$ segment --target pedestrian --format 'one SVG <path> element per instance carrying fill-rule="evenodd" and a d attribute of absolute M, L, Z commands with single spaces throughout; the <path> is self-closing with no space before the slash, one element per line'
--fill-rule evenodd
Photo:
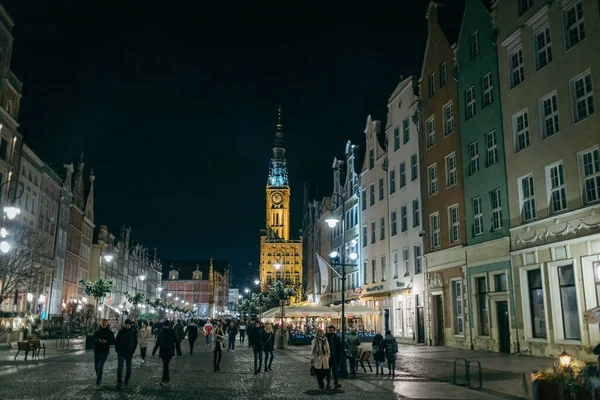
<path fill-rule="evenodd" d="M 108 320 L 103 318 L 100 326 L 94 335 L 94 363 L 96 375 L 96 390 L 99 390 L 103 374 L 103 368 L 109 353 L 110 346 L 115 344 L 115 340 L 113 332 L 110 329 L 108 325 Z"/>
<path fill-rule="evenodd" d="M 341 387 L 341 384 L 339 384 L 339 372 L 340 362 L 346 359 L 342 356 L 345 355 L 345 349 L 343 348 L 342 341 L 336 333 L 336 327 L 332 325 L 328 327 L 328 332 L 326 335 L 330 350 L 330 355 L 329 362 L 330 372 L 327 377 L 327 386 L 330 387 L 330 378 L 333 374 L 334 388 L 337 389 Z"/>
<path fill-rule="evenodd" d="M 211 320 L 207 320 L 206 324 L 204 326 L 204 335 L 206 339 L 206 345 L 209 346 L 211 345 L 211 335 L 213 328 L 213 326 L 210 321 Z"/>
<path fill-rule="evenodd" d="M 246 325 L 245 320 L 244 320 L 240 322 L 239 328 L 240 340 L 240 344 L 244 345 L 246 330 Z"/>
<path fill-rule="evenodd" d="M 311 347 L 311 365 L 316 369 L 317 373 L 316 375 L 319 388 L 324 390 L 324 380 L 326 376 L 328 376 L 329 371 L 330 349 L 328 341 L 322 329 L 318 329 L 315 339 L 313 339 Z"/>
<path fill-rule="evenodd" d="M 356 367 L 358 356 L 358 346 L 360 345 L 360 341 L 355 330 L 351 330 L 346 342 L 346 345 L 350 362 L 351 375 L 354 376 L 356 375 Z"/>
<path fill-rule="evenodd" d="M 180 344 L 184 337 L 184 330 L 182 322 L 179 318 L 173 327 L 173 329 L 176 335 L 179 342 L 180 342 Z"/>
<path fill-rule="evenodd" d="M 141 362 L 144 363 L 145 361 L 146 355 L 149 339 L 151 333 L 147 321 L 143 321 L 142 326 L 139 332 L 139 340 L 140 352 Z"/>
<path fill-rule="evenodd" d="M 228 352 L 233 352 L 235 348 L 235 343 L 238 330 L 236 326 L 235 325 L 234 321 L 231 321 L 229 325 L 228 332 Z"/>
<path fill-rule="evenodd" d="M 123 388 L 123 383 L 122 376 L 124 363 L 126 366 L 126 371 L 124 385 L 127 386 L 131 377 L 132 367 L 132 358 L 138 343 L 136 330 L 132 328 L 131 319 L 126 319 L 122 328 L 117 334 L 115 342 L 115 349 L 118 355 L 117 380 L 117 389 Z"/>
<path fill-rule="evenodd" d="M 178 356 L 182 356 L 180 344 L 174 331 L 172 330 L 170 321 L 167 320 L 163 322 L 163 326 L 159 333 L 159 335 L 151 355 L 154 355 L 159 348 L 159 357 L 161 358 L 163 365 L 163 371 L 161 383 L 160 382 L 161 387 L 167 387 L 170 381 L 169 366 L 170 361 L 174 357 L 176 351 Z"/>
<path fill-rule="evenodd" d="M 376 375 L 383 374 L 383 366 L 386 359 L 385 352 L 385 348 L 386 348 L 383 335 L 378 333 L 373 337 L 372 348 L 376 366 Z"/>
<path fill-rule="evenodd" d="M 192 319 L 188 324 L 185 329 L 185 331 L 183 337 L 188 336 L 188 338 L 190 349 L 190 355 L 193 355 L 194 345 L 194 344 L 197 339 L 198 335 L 198 326 L 196 323 L 196 321 Z"/>
<path fill-rule="evenodd" d="M 249 331 L 249 341 L 252 345 L 254 356 L 254 365 L 255 375 L 261 373 L 262 363 L 262 355 L 264 343 L 264 331 L 259 321 L 257 319 L 254 325 Z"/>
<path fill-rule="evenodd" d="M 396 340 L 389 329 L 388 331 L 387 329 L 384 341 L 385 347 L 385 353 L 388 364 L 388 368 L 389 370 L 388 375 L 392 375 L 392 377 L 395 377 L 395 371 L 396 361 L 398 350 L 398 345 Z"/>
<path fill-rule="evenodd" d="M 212 348 L 213 354 L 213 360 L 214 372 L 220 371 L 220 364 L 222 357 L 222 352 L 224 348 L 224 343 L 225 335 L 222 324 L 218 323 L 216 327 L 212 332 L 213 340 Z"/>
<path fill-rule="evenodd" d="M 263 348 L 264 352 L 264 372 L 272 371 L 271 367 L 274 357 L 274 340 L 275 336 L 272 324 L 266 324 L 264 331 L 264 344 Z"/>
<path fill-rule="evenodd" d="M 252 320 L 250 320 L 247 326 L 246 332 L 248 339 L 248 347 L 251 348 L 252 348 L 251 337 L 252 329 L 254 329 L 254 321 Z"/>

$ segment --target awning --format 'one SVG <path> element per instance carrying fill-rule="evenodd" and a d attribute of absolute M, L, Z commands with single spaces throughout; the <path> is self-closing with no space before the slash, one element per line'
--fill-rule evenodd
<path fill-rule="evenodd" d="M 359 316 L 376 315 L 380 315 L 381 311 L 362 305 L 359 303 L 353 302 L 346 305 L 344 311 L 346 318 L 349 318 Z M 341 314 L 341 305 L 332 307 Z"/>

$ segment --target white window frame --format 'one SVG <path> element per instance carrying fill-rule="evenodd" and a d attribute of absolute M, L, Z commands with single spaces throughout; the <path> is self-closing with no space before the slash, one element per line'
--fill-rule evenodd
<path fill-rule="evenodd" d="M 413 227 L 417 227 L 420 226 L 420 210 L 419 199 L 417 198 L 418 199 L 413 199 L 412 203 L 413 209 Z"/>
<path fill-rule="evenodd" d="M 419 172 L 418 171 L 418 157 L 416 153 L 415 153 L 411 155 L 411 181 L 416 181 L 414 180 L 418 179 Z M 413 162 L 414 159 L 414 164 Z"/>
<path fill-rule="evenodd" d="M 568 210 L 567 197 L 567 193 L 565 173 L 564 162 L 561 160 L 545 167 L 545 175 L 547 194 L 548 213 L 552 214 L 562 213 Z M 559 200 L 561 204 L 559 209 L 555 209 L 554 206 L 553 197 L 554 193 L 559 193 L 560 198 Z M 562 182 L 560 173 L 562 169 Z M 560 196 L 561 191 L 565 196 Z M 553 174 L 555 175 L 553 179 Z"/>
<path fill-rule="evenodd" d="M 408 231 L 408 208 L 406 204 L 402 206 L 401 207 L 401 232 L 403 233 Z"/>
<path fill-rule="evenodd" d="M 560 132 L 560 125 L 559 114 L 558 99 L 556 90 L 554 90 L 545 96 L 539 99 L 538 102 L 540 121 L 540 128 L 543 140 Z M 551 129 L 548 129 L 548 121 Z"/>
<path fill-rule="evenodd" d="M 452 246 L 452 244 L 460 243 L 460 212 L 458 204 L 455 204 L 448 207 L 447 212 L 448 210 L 448 216 L 449 238 L 449 242 Z M 452 214 L 455 209 L 456 211 L 456 220 L 454 220 Z"/>
<path fill-rule="evenodd" d="M 518 15 L 520 16 L 530 9 L 532 5 L 532 0 L 518 0 Z"/>
<path fill-rule="evenodd" d="M 518 181 L 519 204 L 520 208 L 520 217 L 522 222 L 526 222 L 535 221 L 537 218 L 537 209 L 535 197 L 536 190 L 535 187 L 535 180 L 533 175 L 534 174 L 530 173 L 518 178 L 517 183 Z M 532 218 L 526 219 L 524 212 L 525 206 L 526 203 L 529 203 L 533 212 Z M 534 192 L 533 194 L 526 197 L 523 188 L 523 181 L 527 180 L 529 186 L 529 190 Z"/>
<path fill-rule="evenodd" d="M 552 45 L 551 38 L 551 32 L 549 22 L 538 28 L 532 33 L 533 47 L 534 52 L 535 56 L 535 65 L 536 71 L 538 71 L 545 67 L 553 61 Z M 543 35 L 544 44 L 540 47 L 538 36 Z M 543 64 L 543 60 L 545 57 L 545 64 Z"/>
<path fill-rule="evenodd" d="M 446 156 L 445 159 L 446 181 L 446 187 L 449 188 L 457 184 L 458 175 L 457 174 L 456 156 L 455 152 L 453 152 Z"/>
<path fill-rule="evenodd" d="M 475 116 L 476 114 L 476 103 L 475 90 L 475 86 L 473 85 L 467 89 L 465 93 L 466 109 L 466 114 L 465 119 L 467 120 Z"/>
<path fill-rule="evenodd" d="M 531 140 L 530 133 L 528 109 L 526 108 L 512 115 L 513 128 L 514 148 L 516 153 L 523 151 L 531 146 Z M 521 135 L 523 138 L 523 146 L 519 145 Z M 522 118 L 522 127 L 519 127 L 519 118 Z"/>
<path fill-rule="evenodd" d="M 464 302 L 464 295 L 462 278 L 455 279 L 451 279 L 450 281 L 452 304 L 452 318 L 453 336 L 464 337 L 465 333 Z M 462 322 L 462 333 L 457 324 L 458 321 Z"/>
<path fill-rule="evenodd" d="M 570 80 L 569 84 L 571 95 L 573 122 L 576 124 L 594 115 L 596 111 L 592 76 L 590 68 L 580 74 Z M 578 111 L 578 104 L 584 100 L 586 114 L 580 117 Z M 584 82 L 582 87 L 585 92 L 579 98 L 577 92 L 577 84 L 580 80 Z M 586 82 L 586 77 L 589 77 L 590 88 L 587 87 Z M 592 108 L 590 113 L 590 103 Z"/>
<path fill-rule="evenodd" d="M 578 159 L 581 187 L 581 193 L 584 204 L 594 204 L 600 202 L 600 149 L 598 145 L 589 148 L 578 153 Z M 587 155 L 591 157 L 590 171 L 586 176 L 586 169 L 585 156 Z M 590 187 L 595 195 L 596 198 L 591 200 L 587 197 L 590 190 L 588 190 L 588 181 L 590 181 Z M 595 155 L 598 155 L 598 164 L 595 160 Z"/>
<path fill-rule="evenodd" d="M 493 103 L 494 99 L 493 92 L 493 79 L 492 74 L 493 73 L 489 72 L 483 76 L 482 81 L 483 96 L 483 100 L 482 109 Z"/>
<path fill-rule="evenodd" d="M 521 44 L 508 54 L 507 62 L 509 70 L 509 75 L 510 89 L 514 88 L 523 82 L 525 78 L 524 75 L 524 67 L 523 50 Z M 513 58 L 515 55 L 517 58 L 517 64 L 513 66 Z"/>
<path fill-rule="evenodd" d="M 399 276 L 399 262 L 398 251 L 394 250 L 392 253 L 392 257 L 394 270 L 394 274 L 392 279 L 397 279 Z"/>
<path fill-rule="evenodd" d="M 478 142 L 476 139 L 475 141 L 469 144 L 469 175 L 472 175 L 478 172 L 479 172 L 479 161 Z"/>
<path fill-rule="evenodd" d="M 432 147 L 436 144 L 435 125 L 435 117 L 433 114 L 426 122 L 427 144 L 427 149 L 431 148 Z"/>
<path fill-rule="evenodd" d="M 428 90 L 429 98 L 431 98 L 436 92 L 436 85 L 435 72 L 433 72 L 429 75 L 428 80 Z"/>
<path fill-rule="evenodd" d="M 582 1 L 577 1 L 569 4 L 569 6 L 564 8 L 563 13 L 563 23 L 564 29 L 565 47 L 567 51 L 584 40 L 586 38 L 587 34 L 585 27 L 585 20 L 583 10 L 583 6 Z M 574 23 L 568 26 L 568 14 L 571 10 L 575 10 L 576 19 Z M 577 30 L 577 41 L 573 43 L 571 42 L 570 37 L 571 37 L 570 33 L 573 29 Z M 581 6 L 581 16 L 576 15 L 578 14 L 577 6 Z"/>
<path fill-rule="evenodd" d="M 431 245 L 432 249 L 436 249 L 441 247 L 441 240 L 440 221 L 439 212 L 435 212 L 437 213 L 430 214 L 429 218 L 430 222 L 431 238 Z"/>
<path fill-rule="evenodd" d="M 470 51 L 471 59 L 475 59 L 480 53 L 479 41 L 478 30 L 475 30 L 470 36 Z"/>
<path fill-rule="evenodd" d="M 391 236 L 395 236 L 397 233 L 397 210 L 392 210 L 391 213 Z"/>
<path fill-rule="evenodd" d="M 381 267 L 382 275 L 381 273 L 382 277 L 381 282 L 385 282 L 387 279 L 387 270 L 386 259 L 386 255 L 382 255 L 380 258 Z"/>
<path fill-rule="evenodd" d="M 441 63 L 440 68 L 440 87 L 443 87 L 448 81 L 448 74 L 447 61 L 445 61 Z"/>
<path fill-rule="evenodd" d="M 435 163 L 428 167 L 428 179 L 429 197 L 433 196 L 437 194 L 439 190 L 438 176 L 437 171 L 437 164 Z"/>
<path fill-rule="evenodd" d="M 557 301 L 552 301 L 550 305 L 551 306 L 554 337 L 555 342 L 561 344 L 581 344 L 585 333 L 585 328 L 583 324 L 582 316 L 585 308 L 582 296 L 580 269 L 578 264 L 575 259 L 564 259 L 562 260 L 548 262 L 548 277 L 549 289 L 552 294 L 552 299 Z M 579 325 L 581 337 L 579 340 L 571 339 L 565 339 L 562 311 L 562 306 L 560 298 L 560 289 L 558 275 L 558 268 L 572 264 L 574 273 L 575 287 L 575 291 L 577 300 Z"/>
<path fill-rule="evenodd" d="M 482 204 L 481 195 L 472 199 L 473 224 L 473 236 L 479 236 L 483 235 L 484 231 L 483 222 L 483 217 Z"/>
<path fill-rule="evenodd" d="M 444 136 L 447 136 L 454 132 L 454 116 L 453 105 L 452 101 L 451 101 L 444 105 L 442 110 L 444 121 Z M 449 115 L 448 113 L 449 110 Z"/>
<path fill-rule="evenodd" d="M 402 250 L 403 260 L 403 272 L 404 272 L 403 276 L 405 277 L 409 276 L 410 273 L 409 268 L 409 262 L 410 256 L 408 247 L 404 247 Z"/>
<path fill-rule="evenodd" d="M 486 134 L 486 145 L 487 149 L 486 154 L 486 166 L 488 167 L 498 162 L 498 150 L 496 132 L 495 130 Z"/>
<path fill-rule="evenodd" d="M 496 231 L 502 229 L 503 227 L 502 202 L 502 195 L 499 188 L 492 191 L 491 195 L 492 211 L 492 231 Z"/>
<path fill-rule="evenodd" d="M 405 162 L 403 162 L 399 164 L 399 188 L 401 189 L 405 187 L 406 187 L 407 182 L 406 177 L 406 167 Z"/>
<path fill-rule="evenodd" d="M 523 316 L 525 340 L 529 342 L 548 343 L 550 339 L 549 326 L 548 300 L 547 298 L 548 294 L 546 288 L 546 275 L 545 268 L 543 268 L 542 264 L 535 264 L 519 268 L 519 272 L 521 293 L 521 297 L 523 305 L 521 309 Z M 540 269 L 541 273 L 542 286 L 544 287 L 543 291 L 544 313 L 546 317 L 546 338 L 534 338 L 533 335 L 530 294 L 528 271 Z"/>
<path fill-rule="evenodd" d="M 396 190 L 396 186 L 395 182 L 396 180 L 395 171 L 396 173 L 395 169 L 391 169 L 390 172 L 390 177 L 389 188 L 390 194 L 394 194 Z"/>

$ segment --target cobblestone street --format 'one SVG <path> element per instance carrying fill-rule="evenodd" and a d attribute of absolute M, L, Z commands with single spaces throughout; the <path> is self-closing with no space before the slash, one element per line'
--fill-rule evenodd
<path fill-rule="evenodd" d="M 246 347 L 238 347 L 234 353 L 224 352 L 220 373 L 213 373 L 212 354 L 202 342 L 197 342 L 194 355 L 190 356 L 187 341 L 182 346 L 184 355 L 173 360 L 171 364 L 171 387 L 164 389 L 159 386 L 162 368 L 159 358 L 149 356 L 145 364 L 140 363 L 139 354 L 134 357 L 132 378 L 129 386 L 121 390 L 116 390 L 116 355 L 112 349 L 104 371 L 104 377 L 101 391 L 94 391 L 93 351 L 80 351 L 37 361 L 23 361 L 21 356 L 17 361 L 9 361 L 7 355 L 0 364 L 1 399 L 193 399 L 209 396 L 213 399 L 296 399 L 335 398 L 368 400 L 405 399 L 467 399 L 488 400 L 505 398 L 457 387 L 440 381 L 439 377 L 425 378 L 421 375 L 402 371 L 395 379 L 360 373 L 357 378 L 341 380 L 342 386 L 340 390 L 323 391 L 318 389 L 315 379 L 309 375 L 308 349 L 300 347 L 277 352 L 273 365 L 273 372 L 253 375 L 253 352 Z"/>

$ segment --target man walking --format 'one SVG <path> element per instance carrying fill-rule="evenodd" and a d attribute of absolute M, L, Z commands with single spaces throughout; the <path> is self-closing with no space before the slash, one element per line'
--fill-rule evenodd
<path fill-rule="evenodd" d="M 107 319 L 102 319 L 101 325 L 94 335 L 94 363 L 96 375 L 96 390 L 99 390 L 103 374 L 103 368 L 109 353 L 110 346 L 115 344 L 115 339 L 113 333 L 109 328 Z"/>
<path fill-rule="evenodd" d="M 235 348 L 235 346 L 236 336 L 238 331 L 234 321 L 231 321 L 228 330 L 228 352 L 233 352 Z"/>
<path fill-rule="evenodd" d="M 196 320 L 191 319 L 185 329 L 184 336 L 184 337 L 187 335 L 189 343 L 190 349 L 190 355 L 193 355 L 194 345 L 195 341 L 197 340 L 198 334 L 198 326 L 195 321 Z"/>
<path fill-rule="evenodd" d="M 170 321 L 164 321 L 162 330 L 160 332 L 152 353 L 153 357 L 159 348 L 159 357 L 161 358 L 163 365 L 163 369 L 162 380 L 160 384 L 163 387 L 168 386 L 170 380 L 169 367 L 170 360 L 175 356 L 175 351 L 177 351 L 177 355 L 181 356 L 182 354 L 179 341 L 178 342 L 175 332 L 170 327 Z"/>
<path fill-rule="evenodd" d="M 127 386 L 131 377 L 132 365 L 132 357 L 138 344 L 137 331 L 131 327 L 131 319 L 126 319 L 122 328 L 118 333 L 115 342 L 115 348 L 118 355 L 117 380 L 117 389 L 121 389 L 123 386 L 122 374 L 124 364 L 126 364 L 126 371 L 124 385 Z"/>
<path fill-rule="evenodd" d="M 335 326 L 332 325 L 328 327 L 328 332 L 326 335 L 330 349 L 330 360 L 329 358 L 330 373 L 327 377 L 327 386 L 330 387 L 330 375 L 333 375 L 335 390 L 341 387 L 338 381 L 339 374 L 339 370 L 342 353 L 344 351 L 341 340 L 335 333 Z"/>
<path fill-rule="evenodd" d="M 262 355 L 264 343 L 264 331 L 257 319 L 254 326 L 251 330 L 249 334 L 249 340 L 252 346 L 254 355 L 254 363 L 255 375 L 261 373 L 262 363 Z"/>

